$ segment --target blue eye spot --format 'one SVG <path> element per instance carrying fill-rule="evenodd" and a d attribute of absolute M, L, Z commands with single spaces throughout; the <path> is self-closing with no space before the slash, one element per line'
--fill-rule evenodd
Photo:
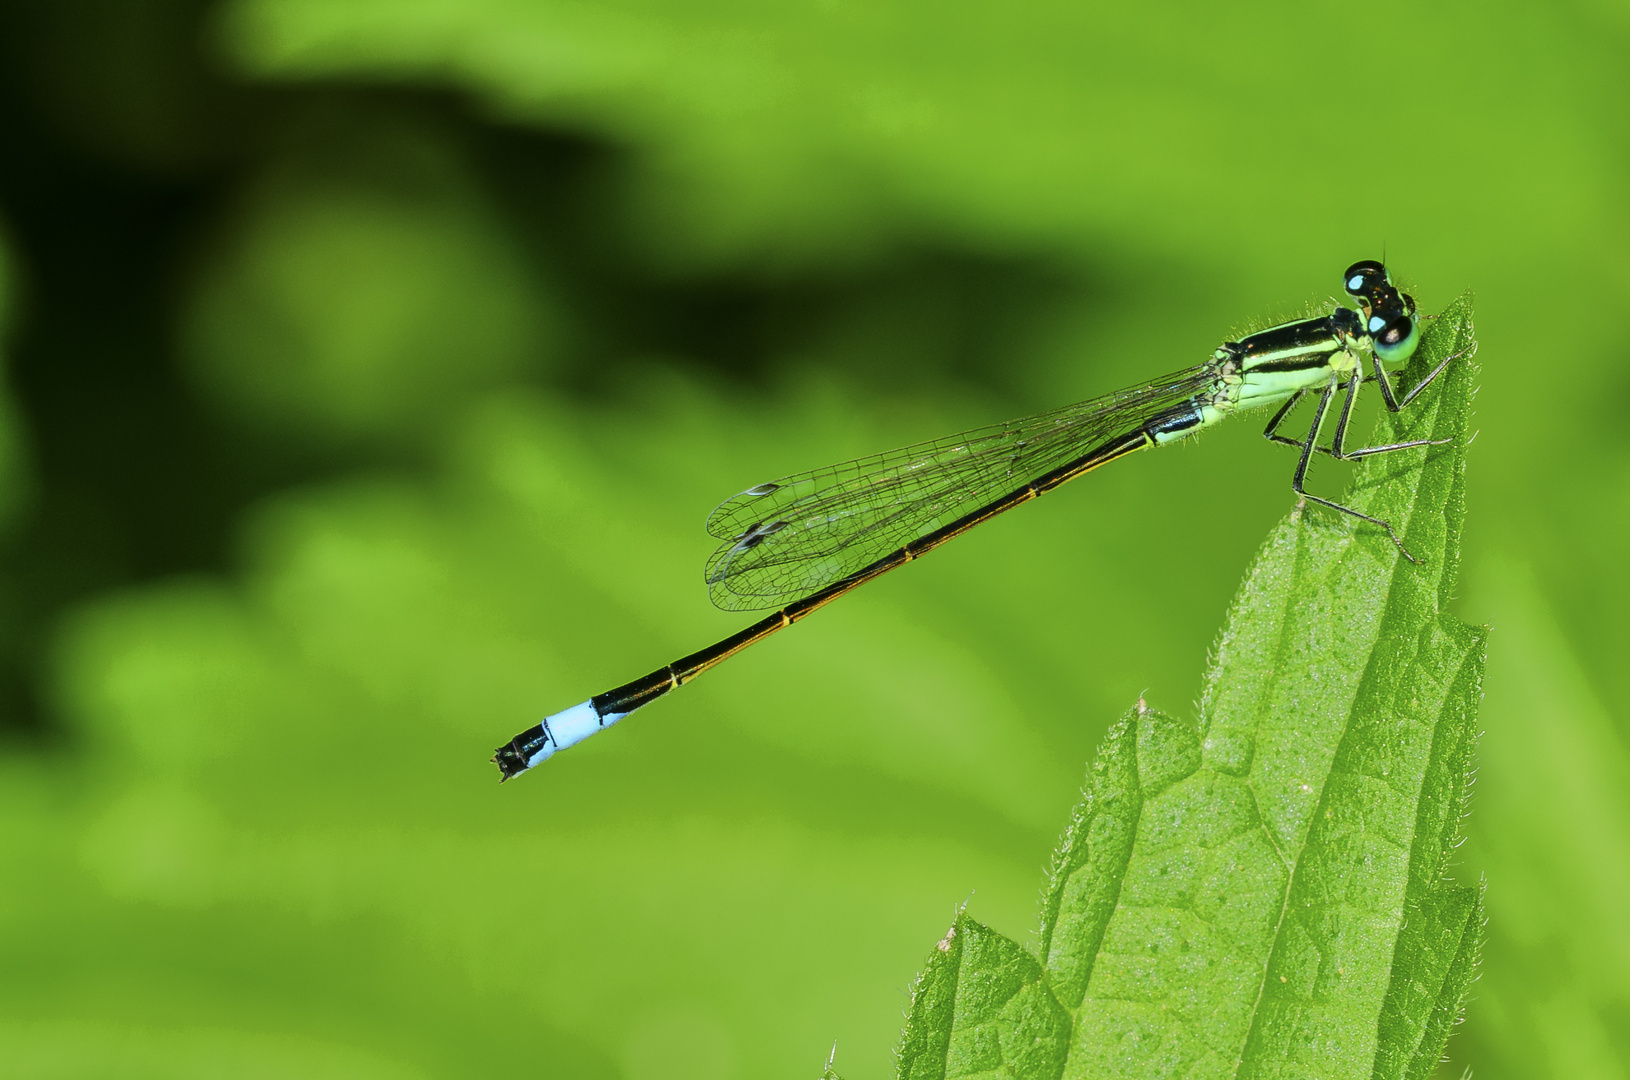
<path fill-rule="evenodd" d="M 1355 275 L 1347 281 L 1347 289 L 1351 292 L 1355 292 L 1361 289 L 1364 283 L 1363 277 L 1359 275 Z"/>
<path fill-rule="evenodd" d="M 1368 329 L 1372 334 L 1380 330 L 1386 325 L 1386 321 L 1379 316 L 1372 315 L 1368 322 Z"/>

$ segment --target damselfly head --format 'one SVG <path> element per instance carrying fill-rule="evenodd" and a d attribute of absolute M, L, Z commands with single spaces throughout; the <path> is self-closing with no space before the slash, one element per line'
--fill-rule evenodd
<path fill-rule="evenodd" d="M 1384 264 L 1371 260 L 1365 260 L 1350 266 L 1343 276 L 1344 287 L 1350 296 L 1357 299 L 1367 321 L 1371 321 L 1378 312 L 1388 322 L 1406 308 L 1413 313 L 1413 301 L 1400 293 L 1392 283 Z"/>
<path fill-rule="evenodd" d="M 1358 300 L 1363 316 L 1364 332 L 1370 336 L 1377 356 L 1388 362 L 1402 362 L 1412 355 L 1419 341 L 1415 299 L 1393 287 L 1385 265 L 1373 260 L 1365 260 L 1351 265 L 1343 275 L 1343 283 L 1348 294 Z"/>
<path fill-rule="evenodd" d="M 1364 260 L 1351 265 L 1343 274 L 1344 287 L 1349 295 L 1360 300 L 1367 307 L 1377 292 L 1391 289 L 1390 278 L 1383 263 L 1372 260 Z"/>

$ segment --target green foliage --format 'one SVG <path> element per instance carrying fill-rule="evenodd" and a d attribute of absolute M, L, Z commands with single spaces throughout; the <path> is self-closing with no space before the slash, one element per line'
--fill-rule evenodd
<path fill-rule="evenodd" d="M 10 389 L 10 379 L 6 369 L 3 350 L 10 333 L 13 314 L 13 267 L 11 254 L 0 230 L 0 536 L 4 535 L 26 500 L 29 488 L 27 475 L 25 441 Z"/>
<path fill-rule="evenodd" d="M 245 197 L 231 243 L 209 261 L 187 317 L 188 358 L 198 383 L 231 415 L 286 438 L 331 442 L 421 440 L 447 418 L 451 406 L 477 393 L 547 369 L 550 323 L 547 292 L 532 279 L 524 259 L 451 151 L 426 132 L 377 124 L 296 153 Z"/>
<path fill-rule="evenodd" d="M 1021 927 L 1083 761 L 1139 693 L 1166 711 L 1200 693 L 1204 654 L 1251 553 L 1288 504 L 1289 459 L 1244 422 L 1093 475 L 864 590 L 517 785 L 492 785 L 486 753 L 519 726 L 741 627 L 703 599 L 701 516 L 721 497 L 773 476 L 1077 400 L 1196 361 L 1236 327 L 1320 299 L 1347 260 L 1384 254 L 1428 307 L 1474 284 L 1486 359 L 1458 615 L 1493 625 L 1475 808 L 1454 874 L 1488 881 L 1488 941 L 1472 1008 L 1442 1076 L 1500 1080 L 1630 1076 L 1630 619 L 1630 426 L 1623 423 L 1630 69 L 1623 5 L 1097 5 L 1051 0 L 961 9 L 928 3 L 503 0 L 165 0 L 113 6 L 70 1 L 0 10 L 6 144 L 0 186 L 11 249 L 5 347 L 17 423 L 0 422 L 3 537 L 0 641 L 29 693 L 0 673 L 0 1057 L 15 1076 L 468 1076 L 472 1071 L 619 1080 L 807 1077 L 836 1037 L 850 1080 L 884 1075 L 908 973 L 958 897 L 984 926 Z M 1406 923 L 1408 949 L 1454 972 L 1453 891 Z M 1437 1038 L 1402 996 L 1381 1013 L 1389 1046 Z M 1337 491 L 1345 470 L 1318 462 L 1313 490 Z M 1351 529 L 1312 506 L 1311 526 Z"/>
<path fill-rule="evenodd" d="M 951 8 L 915 0 L 866 5 L 801 1 L 764 5 L 698 0 L 683 4 L 428 0 L 405 7 L 362 0 L 241 0 L 227 9 L 221 35 L 235 61 L 265 78 L 310 79 L 339 75 L 422 80 L 468 88 L 505 116 L 605 132 L 645 154 L 637 195 L 642 248 L 681 263 L 760 254 L 847 259 L 892 231 L 941 230 L 1087 252 L 1103 247 L 1183 254 L 1220 244 L 1238 264 L 1325 255 L 1334 243 L 1373 245 L 1383 223 L 1414 233 L 1480 195 L 1473 158 L 1454 140 L 1414 137 L 1452 124 L 1468 139 L 1480 139 L 1489 120 L 1459 107 L 1458 96 L 1507 64 L 1523 65 L 1532 41 L 1514 28 L 1484 36 L 1477 55 L 1440 47 L 1465 29 L 1451 10 L 1371 11 L 1370 26 L 1408 23 L 1383 49 L 1362 49 L 1362 64 L 1322 64 L 1300 74 L 1299 93 L 1285 94 L 1282 58 L 1299 54 L 1308 40 L 1347 42 L 1364 33 L 1341 8 L 1270 3 L 1247 12 L 1196 3 L 1157 17 L 1138 9 L 1050 0 Z M 1355 196 L 1351 159 L 1343 152 L 1296 154 L 1293 168 L 1280 163 L 1274 140 L 1298 132 L 1318 132 L 1327 145 L 1356 141 L 1385 163 L 1386 179 Z M 1535 128 L 1523 157 L 1579 153 L 1556 131 Z M 1344 122 L 1356 68 L 1365 72 L 1364 116 Z M 1507 217 L 1502 246 L 1529 223 Z M 1398 141 L 1408 142 L 1410 168 L 1397 167 Z M 1497 81 L 1490 94 L 1521 96 Z"/>
<path fill-rule="evenodd" d="M 1405 562 L 1386 538 L 1305 508 L 1276 528 L 1250 571 L 1222 632 L 1196 725 L 1138 706 L 1109 732 L 1055 858 L 1045 897 L 1038 956 L 961 913 L 919 978 L 899 1057 L 901 1080 L 972 1078 L 1336 1077 L 1418 1080 L 1432 1075 L 1472 978 L 1482 924 L 1478 889 L 1445 881 L 1468 781 L 1484 661 L 1484 634 L 1442 611 L 1458 570 L 1466 438 L 1475 368 L 1469 297 L 1436 319 L 1408 373 L 1416 380 L 1452 353 L 1460 358 L 1408 411 L 1381 424 L 1376 443 L 1425 438 L 1452 440 L 1450 447 L 1366 458 L 1350 493 L 1356 507 L 1397 524 L 1424 567 Z"/>

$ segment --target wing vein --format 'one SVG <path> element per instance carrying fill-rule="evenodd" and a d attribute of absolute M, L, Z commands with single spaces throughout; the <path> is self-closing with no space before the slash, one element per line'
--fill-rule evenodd
<path fill-rule="evenodd" d="M 712 602 L 728 611 L 778 607 L 811 594 L 871 564 L 886 555 L 1085 456 L 1105 441 L 1129 434 L 1213 387 L 1217 375 L 1212 365 L 1204 364 L 1133 387 L 1027 418 L 1008 421 L 797 474 L 750 488 L 718 505 L 707 521 L 708 532 L 722 542 L 705 565 Z"/>

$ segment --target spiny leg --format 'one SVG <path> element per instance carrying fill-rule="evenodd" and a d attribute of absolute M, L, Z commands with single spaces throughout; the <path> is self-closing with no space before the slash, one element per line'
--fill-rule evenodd
<path fill-rule="evenodd" d="M 1310 462 L 1311 456 L 1334 390 L 1336 382 L 1333 376 L 1325 386 L 1316 405 L 1308 434 L 1300 445 L 1300 453 L 1298 465 L 1293 476 L 1293 490 L 1299 495 L 1304 494 L 1302 487 Z"/>
<path fill-rule="evenodd" d="M 1450 363 L 1470 351 L 1470 347 L 1447 357 L 1420 382 L 1413 387 L 1400 401 L 1395 398 L 1393 389 L 1387 379 L 1379 356 L 1372 352 L 1371 357 L 1376 379 L 1381 385 L 1383 396 L 1388 410 L 1396 413 L 1408 405 L 1429 385 L 1441 374 Z"/>
<path fill-rule="evenodd" d="M 1320 397 L 1308 436 L 1302 446 L 1302 451 L 1292 484 L 1293 491 L 1301 497 L 1384 528 L 1401 553 L 1412 563 L 1419 565 L 1421 561 L 1411 554 L 1397 535 L 1390 523 L 1328 499 L 1304 491 L 1304 482 L 1319 431 L 1337 385 L 1333 377 L 1326 385 Z"/>
<path fill-rule="evenodd" d="M 1352 377 L 1346 385 L 1344 399 L 1332 440 L 1330 453 L 1334 458 L 1342 459 L 1345 434 L 1358 399 L 1358 393 L 1362 385 L 1363 379 L 1359 370 L 1355 368 Z"/>
<path fill-rule="evenodd" d="M 1331 455 L 1340 460 L 1357 460 L 1366 456 L 1420 446 L 1445 444 L 1452 440 L 1416 440 L 1355 449 L 1350 451 L 1345 450 L 1344 442 L 1347 426 L 1353 411 L 1359 389 L 1363 381 L 1361 375 L 1356 371 L 1347 386 L 1347 396 L 1332 440 Z"/>
<path fill-rule="evenodd" d="M 1300 450 L 1304 445 L 1305 438 L 1293 438 L 1277 434 L 1277 429 L 1291 411 L 1301 400 L 1306 391 L 1300 390 L 1294 393 L 1274 415 L 1265 428 L 1263 434 L 1270 441 Z M 1328 447 L 1315 446 L 1315 452 L 1335 456 L 1332 449 Z"/>
<path fill-rule="evenodd" d="M 1294 439 L 1277 434 L 1277 429 L 1296 405 L 1301 401 L 1305 391 L 1299 390 L 1290 396 L 1282 406 L 1275 413 L 1266 426 L 1263 432 L 1264 437 L 1271 441 L 1300 449 L 1303 443 L 1302 439 Z"/>
<path fill-rule="evenodd" d="M 1396 414 L 1413 401 L 1419 393 L 1437 377 L 1451 361 L 1465 354 L 1463 350 L 1445 359 L 1423 380 L 1418 384 L 1400 401 L 1394 398 L 1393 391 L 1378 356 L 1372 354 L 1371 358 L 1375 373 L 1374 380 L 1379 381 L 1388 409 Z M 1357 460 L 1367 456 L 1422 446 L 1445 445 L 1453 440 L 1447 439 L 1440 440 L 1422 439 L 1360 448 L 1348 451 L 1344 449 L 1342 438 L 1346 424 L 1339 425 L 1332 446 L 1332 456 L 1345 460 Z"/>
<path fill-rule="evenodd" d="M 1369 447 L 1365 447 L 1343 452 L 1338 448 L 1332 455 L 1342 460 L 1355 461 L 1367 456 L 1423 446 L 1446 445 L 1454 440 L 1448 439 L 1440 440 L 1415 440 Z"/>
<path fill-rule="evenodd" d="M 1276 412 L 1264 429 L 1263 435 L 1270 441 L 1301 450 L 1306 438 L 1293 438 L 1277 434 L 1277 429 L 1302 398 L 1306 390 L 1298 390 Z M 1353 389 L 1348 387 L 1348 403 L 1344 408 L 1340 425 L 1338 427 L 1338 436 L 1344 429 L 1352 410 L 1352 397 Z M 1341 454 L 1331 447 L 1315 446 L 1314 452 L 1323 453 L 1339 459 Z M 1369 381 L 1356 376 L 1354 381 Z"/>
<path fill-rule="evenodd" d="M 1387 384 L 1388 373 L 1380 369 L 1377 361 L 1377 373 L 1371 377 L 1355 374 L 1351 382 L 1345 386 L 1346 396 L 1331 447 L 1315 446 L 1314 452 L 1326 454 L 1338 460 L 1355 461 L 1367 456 L 1421 446 L 1444 445 L 1453 440 L 1416 440 L 1345 450 L 1344 438 L 1349 421 L 1356 405 L 1356 395 L 1363 382 L 1382 381 L 1384 394 L 1390 402 L 1391 389 Z M 1300 401 L 1305 391 L 1297 391 L 1271 418 L 1263 433 L 1267 440 L 1301 450 L 1306 438 L 1297 439 L 1278 434 L 1277 430 L 1291 411 Z M 1419 386 L 1405 400 L 1404 405 L 1414 398 Z M 1444 368 L 1441 364 L 1428 381 Z"/>

